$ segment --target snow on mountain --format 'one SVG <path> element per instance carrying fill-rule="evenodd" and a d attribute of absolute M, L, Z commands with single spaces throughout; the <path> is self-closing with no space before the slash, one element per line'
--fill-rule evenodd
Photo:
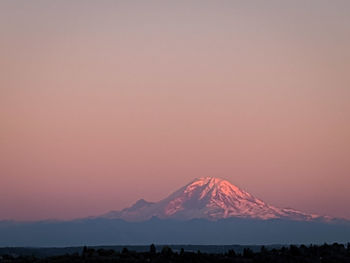
<path fill-rule="evenodd" d="M 308 214 L 292 209 L 283 209 L 272 206 L 255 197 L 249 193 L 241 189 L 224 179 L 212 177 L 204 177 L 196 179 L 159 202 L 151 203 L 142 199 L 138 201 L 133 205 L 120 211 L 113 211 L 103 215 L 103 217 L 112 218 L 118 218 L 130 221 L 141 221 L 149 219 L 153 217 L 164 218 L 171 218 L 185 220 L 197 218 L 203 218 L 211 220 L 215 220 L 232 217 L 264 219 L 282 218 L 296 220 L 304 220 L 306 221 L 323 218 L 317 215 Z"/>

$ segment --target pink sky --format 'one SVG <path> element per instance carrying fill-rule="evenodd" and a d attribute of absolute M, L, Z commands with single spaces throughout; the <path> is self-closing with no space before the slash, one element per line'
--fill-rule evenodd
<path fill-rule="evenodd" d="M 50 218 L 67 219 L 95 215 L 127 206 L 140 198 L 157 201 L 197 177 L 210 176 L 223 177 L 259 198 L 275 206 L 288 207 L 324 215 L 350 218 L 350 54 L 350 1 L 268 1 L 172 1 L 8 1 L 0 2 L 0 219 L 36 220 Z"/>

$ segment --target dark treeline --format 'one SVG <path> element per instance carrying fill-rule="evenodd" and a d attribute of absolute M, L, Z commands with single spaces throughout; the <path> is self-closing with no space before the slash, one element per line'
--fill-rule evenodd
<path fill-rule="evenodd" d="M 293 245 L 286 247 L 282 247 L 278 249 L 268 249 L 262 246 L 259 252 L 253 252 L 250 248 L 245 248 L 242 253 L 237 253 L 232 249 L 225 253 L 220 254 L 195 252 L 189 252 L 182 249 L 179 251 L 173 251 L 169 246 L 164 246 L 159 252 L 152 243 L 148 252 L 139 252 L 131 251 L 125 248 L 120 252 L 110 249 L 97 249 L 86 247 L 80 253 L 68 254 L 59 256 L 55 256 L 43 258 L 37 258 L 33 256 L 0 255 L 0 263 L 25 263 L 29 262 L 48 263 L 56 263 L 71 262 L 75 263 L 86 262 L 123 262 L 127 263 L 138 262 L 152 262 L 156 263 L 167 262 L 178 263 L 185 262 L 223 262 L 242 263 L 257 262 L 262 263 L 266 262 L 277 263 L 314 263 L 318 262 L 337 263 L 350 263 L 350 242 L 346 247 L 342 244 L 335 243 L 331 245 L 325 244 L 320 246 L 314 245 L 307 246 L 303 245 L 299 246 Z"/>

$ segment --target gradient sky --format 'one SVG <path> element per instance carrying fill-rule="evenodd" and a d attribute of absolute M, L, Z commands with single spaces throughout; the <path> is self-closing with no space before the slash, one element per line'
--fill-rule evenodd
<path fill-rule="evenodd" d="M 244 1 L 28 1 L 2 0 L 0 4 L 0 219 L 34 220 L 51 218 L 68 219 L 100 214 L 113 209 L 121 209 L 141 198 L 151 201 L 157 201 L 197 177 L 219 175 L 270 204 L 326 215 L 350 218 L 350 1 Z"/>

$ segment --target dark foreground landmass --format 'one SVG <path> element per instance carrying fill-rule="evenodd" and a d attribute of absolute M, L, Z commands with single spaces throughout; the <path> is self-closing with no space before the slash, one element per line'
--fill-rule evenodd
<path fill-rule="evenodd" d="M 147 251 L 141 252 L 130 250 L 125 246 L 120 252 L 113 249 L 84 247 L 79 249 L 81 250 L 70 254 L 43 257 L 39 257 L 32 255 L 25 255 L 25 253 L 21 255 L 11 253 L 9 254 L 3 254 L 5 247 L 0 254 L 0 263 L 27 263 L 31 262 L 44 263 L 50 263 L 73 262 L 77 263 L 84 262 L 123 262 L 127 263 L 138 262 L 160 262 L 170 262 L 174 263 L 189 262 L 215 262 L 250 263 L 261 262 L 282 263 L 286 262 L 291 263 L 325 263 L 350 263 L 350 243 L 346 245 L 335 243 L 331 245 L 325 244 L 320 246 L 314 245 L 307 246 L 303 245 L 298 246 L 294 245 L 286 246 L 275 248 L 261 246 L 259 250 L 254 247 L 256 251 L 246 246 L 241 252 L 230 249 L 223 253 L 206 253 L 199 250 L 195 252 L 186 250 L 182 248 L 175 250 L 170 246 L 164 246 L 159 250 L 152 244 Z"/>
<path fill-rule="evenodd" d="M 0 247 L 0 255 L 9 254 L 7 255 L 34 256 L 38 258 L 43 258 L 55 256 L 59 256 L 69 254 L 80 254 L 83 250 L 84 246 L 75 246 L 71 247 Z M 202 253 L 215 254 L 220 254 L 226 253 L 230 250 L 233 250 L 237 253 L 243 253 L 244 249 L 248 248 L 253 251 L 256 252 L 260 251 L 262 245 L 201 245 L 179 244 L 176 245 L 172 244 L 164 245 L 166 244 L 155 244 L 156 251 L 161 251 L 164 246 L 170 247 L 174 252 L 180 252 L 182 248 L 187 252 L 194 252 L 201 251 Z M 114 245 L 112 246 L 87 246 L 91 249 L 98 250 L 113 250 L 117 252 L 121 252 L 125 248 L 130 251 L 138 252 L 148 252 L 151 246 L 147 245 Z M 284 245 L 277 244 L 275 245 L 266 245 L 265 247 L 270 250 L 275 249 L 273 248 L 279 249 Z"/>
<path fill-rule="evenodd" d="M 83 244 L 89 246 L 123 244 L 136 245 L 134 244 L 148 245 L 152 243 L 163 244 L 196 244 L 200 245 L 223 244 L 259 244 L 263 245 L 272 244 L 318 244 L 339 242 L 337 243 L 345 243 L 349 241 L 350 233 L 350 221 L 334 220 L 330 222 L 316 221 L 298 221 L 279 219 L 264 220 L 240 218 L 230 218 L 213 221 L 202 219 L 195 219 L 186 221 L 166 219 L 160 219 L 155 217 L 149 220 L 140 222 L 129 222 L 119 219 L 94 218 L 68 221 L 50 221 L 30 222 L 0 221 L 0 246 L 23 247 L 33 246 L 38 247 L 66 247 L 79 246 Z"/>

